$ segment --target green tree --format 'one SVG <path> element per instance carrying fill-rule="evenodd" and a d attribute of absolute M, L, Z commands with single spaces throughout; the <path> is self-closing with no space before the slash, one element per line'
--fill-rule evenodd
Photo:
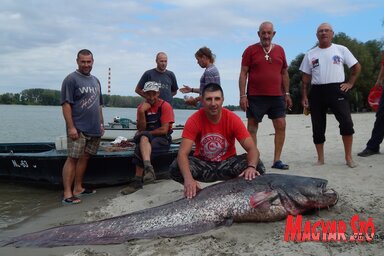
<path fill-rule="evenodd" d="M 22 104 L 35 105 L 59 105 L 60 103 L 60 91 L 47 89 L 35 88 L 33 89 L 29 89 L 23 90 L 20 94 L 20 100 Z"/>
<path fill-rule="evenodd" d="M 292 109 L 292 113 L 302 113 L 303 109 L 302 105 L 301 104 L 301 96 L 302 98 L 301 89 L 301 72 L 299 69 L 301 63 L 304 57 L 304 53 L 300 53 L 290 64 L 288 70 L 289 75 L 290 79 L 290 90 L 291 96 L 293 103 Z"/>
<path fill-rule="evenodd" d="M 350 92 L 350 96 L 351 110 L 355 112 L 360 110 L 364 105 L 365 98 L 366 100 L 367 93 L 372 86 L 372 76 L 374 69 L 375 64 L 374 62 L 374 58 L 371 54 L 367 46 L 363 43 L 359 42 L 355 39 L 352 39 L 344 33 L 338 33 L 334 38 L 333 43 L 340 44 L 346 46 L 353 54 L 357 59 L 362 66 L 362 70 L 353 88 Z M 348 79 L 350 72 L 349 68 L 345 66 L 346 80 Z"/>
<path fill-rule="evenodd" d="M 3 104 L 13 104 L 17 101 L 15 101 L 15 97 L 14 94 L 10 93 L 6 93 L 2 95 L 0 95 L 0 103 Z"/>

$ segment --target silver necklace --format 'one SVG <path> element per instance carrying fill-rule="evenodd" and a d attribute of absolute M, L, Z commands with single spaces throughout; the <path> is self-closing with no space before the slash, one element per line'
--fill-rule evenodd
<path fill-rule="evenodd" d="M 269 61 L 267 62 L 272 63 L 272 59 L 269 55 L 269 54 L 271 51 L 274 45 L 272 44 L 271 44 L 268 51 L 264 50 L 266 49 L 261 45 L 263 50 L 265 54 L 265 56 L 264 56 L 266 61 Z"/>

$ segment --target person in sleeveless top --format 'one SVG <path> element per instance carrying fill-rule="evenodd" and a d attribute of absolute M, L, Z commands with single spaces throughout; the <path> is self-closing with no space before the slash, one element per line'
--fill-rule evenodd
<path fill-rule="evenodd" d="M 137 127 L 138 131 L 134 138 L 136 144 L 133 162 L 136 166 L 136 171 L 135 176 L 125 189 L 120 192 L 125 195 L 132 193 L 142 188 L 144 184 L 152 182 L 156 179 L 155 171 L 151 163 L 151 158 L 156 154 L 166 152 L 169 150 L 172 139 L 171 140 L 172 127 L 174 120 L 174 113 L 170 104 L 166 101 L 159 98 L 160 93 L 159 90 L 160 85 L 153 81 L 145 83 L 143 90 L 146 100 L 137 107 Z"/>

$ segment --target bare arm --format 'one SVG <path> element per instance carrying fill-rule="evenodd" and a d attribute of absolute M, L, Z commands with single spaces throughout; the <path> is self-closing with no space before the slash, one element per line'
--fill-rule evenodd
<path fill-rule="evenodd" d="M 282 75 L 283 91 L 285 93 L 289 93 L 289 88 L 290 86 L 289 81 L 289 77 L 288 70 L 286 67 L 284 70 L 283 68 L 281 75 Z"/>
<path fill-rule="evenodd" d="M 104 134 L 104 125 L 103 110 L 102 112 L 103 106 L 101 106 L 99 108 L 100 116 L 100 120 L 101 132 L 103 136 Z"/>
<path fill-rule="evenodd" d="M 302 75 L 302 106 L 307 108 L 309 107 L 308 98 L 308 91 L 309 85 L 311 81 L 311 75 L 308 74 L 303 72 Z"/>
<path fill-rule="evenodd" d="M 355 65 L 350 68 L 351 72 L 349 77 L 348 82 L 344 83 L 343 82 L 340 86 L 341 90 L 346 92 L 350 90 L 354 85 L 361 71 L 361 65 L 358 63 L 355 64 Z"/>
<path fill-rule="evenodd" d="M 135 92 L 142 97 L 145 98 L 145 95 L 143 91 L 139 86 L 138 84 L 135 89 Z"/>
<path fill-rule="evenodd" d="M 248 107 L 248 101 L 246 95 L 246 83 L 248 75 L 249 69 L 249 67 L 247 66 L 241 66 L 241 69 L 239 77 L 239 83 L 240 101 L 240 106 L 243 111 L 247 111 L 246 110 Z"/>
<path fill-rule="evenodd" d="M 184 193 L 185 197 L 189 198 L 193 198 L 200 189 L 200 185 L 199 184 L 193 177 L 190 170 L 189 160 L 188 157 L 192 149 L 193 144 L 194 142 L 193 141 L 189 139 L 183 138 L 180 147 L 177 158 L 177 162 L 181 173 L 184 179 Z"/>
<path fill-rule="evenodd" d="M 187 85 L 183 85 L 183 88 L 181 88 L 178 90 L 185 94 L 186 93 L 196 93 L 200 94 L 200 88 L 193 88 Z"/>
<path fill-rule="evenodd" d="M 158 128 L 149 132 L 151 135 L 160 136 L 164 136 L 168 134 L 169 130 L 170 123 L 164 123 L 161 125 L 162 126 Z"/>
<path fill-rule="evenodd" d="M 67 134 L 70 138 L 75 140 L 80 137 L 79 136 L 79 135 L 73 121 L 72 116 L 72 106 L 67 102 L 65 102 L 62 106 L 62 110 L 65 121 L 66 122 Z"/>
<path fill-rule="evenodd" d="M 146 127 L 146 119 L 145 112 L 151 107 L 149 103 L 145 102 L 140 105 L 139 106 L 137 112 L 137 124 L 136 124 L 138 132 L 139 131 L 145 131 Z"/>
<path fill-rule="evenodd" d="M 290 92 L 289 89 L 290 85 L 289 82 L 289 78 L 288 69 L 286 68 L 282 70 L 282 76 L 283 92 L 285 96 L 286 105 L 289 110 L 291 110 L 293 104 L 292 101 L 291 97 L 289 93 Z"/>
<path fill-rule="evenodd" d="M 238 176 L 244 176 L 245 179 L 250 180 L 254 179 L 255 177 L 260 175 L 260 174 L 256 169 L 257 164 L 259 159 L 259 152 L 252 138 L 248 137 L 239 142 L 243 148 L 244 148 L 247 153 L 247 159 L 248 163 L 247 168 Z"/>

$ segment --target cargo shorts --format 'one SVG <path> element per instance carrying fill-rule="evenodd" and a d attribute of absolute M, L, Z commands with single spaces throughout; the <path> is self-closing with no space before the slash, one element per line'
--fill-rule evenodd
<path fill-rule="evenodd" d="M 79 159 L 84 153 L 85 152 L 89 153 L 91 155 L 95 155 L 97 152 L 101 139 L 100 137 L 94 137 L 88 136 L 81 132 L 79 132 L 79 138 L 75 140 L 70 139 L 72 138 L 67 137 L 67 147 L 68 157 Z"/>

